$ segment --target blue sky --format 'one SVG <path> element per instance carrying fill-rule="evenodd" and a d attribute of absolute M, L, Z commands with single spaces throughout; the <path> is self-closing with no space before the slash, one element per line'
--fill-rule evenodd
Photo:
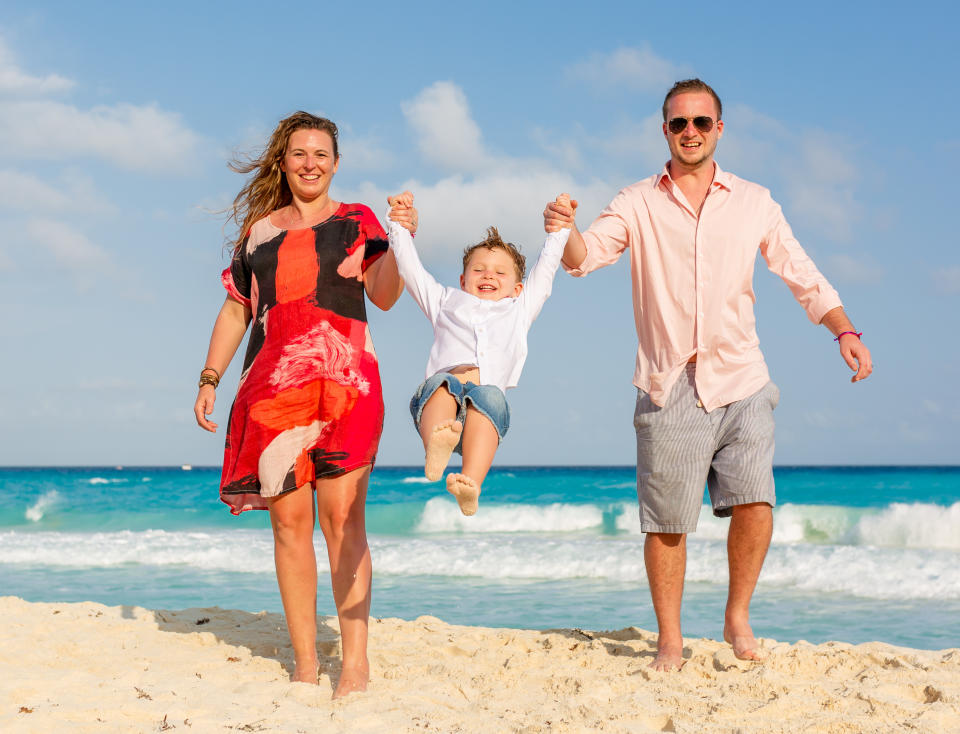
<path fill-rule="evenodd" d="M 726 129 L 716 157 L 722 167 L 771 188 L 804 246 L 836 287 L 874 354 L 875 374 L 853 386 L 828 332 L 809 323 L 785 286 L 759 262 L 756 274 L 758 332 L 773 378 L 779 385 L 777 464 L 960 463 L 960 347 L 957 343 L 960 288 L 955 175 L 960 165 L 955 38 L 959 12 L 949 4 L 919 2 L 893 10 L 853 3 L 681 5 L 623 2 L 589 10 L 582 3 L 486 3 L 466 11 L 446 3 L 303 4 L 278 11 L 250 3 L 86 4 L 8 0 L 0 9 L 0 309 L 0 464 L 218 464 L 223 441 L 196 428 L 191 409 L 213 319 L 225 295 L 217 279 L 225 263 L 223 219 L 212 213 L 232 200 L 242 181 L 225 166 L 232 153 L 261 145 L 278 119 L 300 108 L 328 116 L 342 127 L 342 160 L 332 196 L 384 209 L 385 194 L 411 187 L 422 211 L 418 247 L 436 277 L 454 283 L 460 251 L 492 224 L 534 256 L 541 242 L 543 202 L 566 190 L 582 201 L 578 220 L 584 228 L 620 188 L 659 170 L 668 155 L 658 122 L 663 93 L 678 78 L 701 76 L 723 98 Z M 499 453 L 499 464 L 633 464 L 633 328 L 626 258 L 582 281 L 562 274 L 530 337 L 530 353 L 519 388 L 510 391 L 513 425 Z M 392 311 L 369 313 L 383 377 L 387 414 L 379 461 L 413 465 L 423 456 L 405 405 L 422 375 L 432 335 L 427 322 L 406 294 Z M 224 425 L 239 366 L 238 356 L 221 386 L 215 419 Z"/>

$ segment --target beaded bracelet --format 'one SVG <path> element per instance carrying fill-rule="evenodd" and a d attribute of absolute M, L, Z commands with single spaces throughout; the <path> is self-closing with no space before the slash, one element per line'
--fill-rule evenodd
<path fill-rule="evenodd" d="M 859 340 L 862 335 L 862 332 L 848 331 L 843 331 L 834 338 L 834 342 L 835 341 L 839 342 L 840 338 L 845 335 L 850 334 L 856 336 Z"/>

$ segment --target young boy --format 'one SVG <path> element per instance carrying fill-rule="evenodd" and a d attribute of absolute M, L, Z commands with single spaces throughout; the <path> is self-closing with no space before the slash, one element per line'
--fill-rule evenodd
<path fill-rule="evenodd" d="M 494 227 L 488 228 L 486 239 L 465 249 L 459 289 L 441 286 L 420 264 L 408 227 L 416 217 L 411 192 L 387 199 L 392 208 L 386 219 L 388 238 L 406 287 L 433 325 L 434 339 L 426 369 L 426 380 L 418 387 L 410 403 L 411 413 L 425 447 L 425 476 L 432 481 L 439 480 L 454 450 L 463 456 L 462 472 L 447 475 L 447 490 L 456 497 L 463 515 L 472 515 L 478 510 L 478 497 L 497 448 L 509 426 L 509 410 L 504 391 L 516 386 L 527 354 L 527 333 L 550 292 L 570 229 L 548 234 L 537 262 L 524 282 L 525 259 L 513 244 L 503 241 Z M 569 206 L 569 197 L 563 193 L 556 202 Z"/>

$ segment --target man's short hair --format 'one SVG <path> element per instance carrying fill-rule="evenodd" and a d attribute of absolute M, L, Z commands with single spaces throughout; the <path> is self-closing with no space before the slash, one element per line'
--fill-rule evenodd
<path fill-rule="evenodd" d="M 708 93 L 713 97 L 717 110 L 717 120 L 722 119 L 722 106 L 720 98 L 710 86 L 698 78 L 677 81 L 668 92 L 664 100 L 662 109 L 663 119 L 666 123 L 668 112 L 668 104 L 671 98 L 679 94 L 688 93 Z"/>
<path fill-rule="evenodd" d="M 495 227 L 491 226 L 487 230 L 487 237 L 480 242 L 465 248 L 463 258 L 463 268 L 465 273 L 470 258 L 476 249 L 485 248 L 491 250 L 502 249 L 512 258 L 515 268 L 518 282 L 522 282 L 525 272 L 525 256 L 520 253 L 518 247 L 511 243 L 504 241 Z"/>

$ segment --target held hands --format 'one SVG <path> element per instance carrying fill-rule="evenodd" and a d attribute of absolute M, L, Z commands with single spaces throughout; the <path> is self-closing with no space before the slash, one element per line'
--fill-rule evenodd
<path fill-rule="evenodd" d="M 388 203 L 391 208 L 389 214 L 390 219 L 396 222 L 408 230 L 411 234 L 415 234 L 418 227 L 418 211 L 413 207 L 414 195 L 408 191 L 404 191 L 403 193 L 393 196 L 387 198 Z"/>
<path fill-rule="evenodd" d="M 575 225 L 575 213 L 579 203 L 575 200 L 571 200 L 569 194 L 561 193 L 554 202 L 549 202 L 546 206 L 543 213 L 544 217 L 544 228 L 547 233 L 558 231 L 563 228 L 573 228 Z"/>
<path fill-rule="evenodd" d="M 856 382 L 867 378 L 872 372 L 872 358 L 869 350 L 854 333 L 846 333 L 839 337 L 839 344 L 842 358 L 855 373 L 850 382 Z"/>
<path fill-rule="evenodd" d="M 195 415 L 198 425 L 202 428 L 211 432 L 216 432 L 218 425 L 208 420 L 206 416 L 213 413 L 216 396 L 214 385 L 206 384 L 200 387 L 194 409 Z"/>

